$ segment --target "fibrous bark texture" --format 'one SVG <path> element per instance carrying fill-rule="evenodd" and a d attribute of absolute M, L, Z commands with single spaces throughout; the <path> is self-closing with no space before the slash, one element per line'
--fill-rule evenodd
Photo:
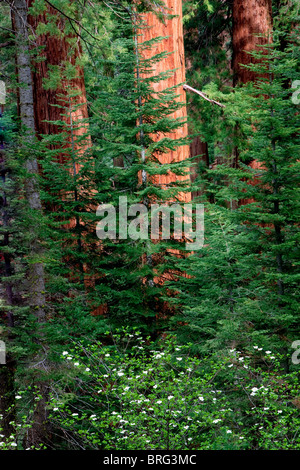
<path fill-rule="evenodd" d="M 63 130 L 53 122 L 63 120 L 69 128 L 69 145 L 75 146 L 74 150 L 83 153 L 90 145 L 90 140 L 87 131 L 87 125 L 85 121 L 88 117 L 87 103 L 83 69 L 78 63 L 82 53 L 80 43 L 80 38 L 74 35 L 65 35 L 66 18 L 49 5 L 45 12 L 37 16 L 29 15 L 28 20 L 32 29 L 35 33 L 40 23 L 47 24 L 49 20 L 49 15 L 55 18 L 55 24 L 61 34 L 38 34 L 35 38 L 35 46 L 39 47 L 38 59 L 34 63 L 33 79 L 34 85 L 34 105 L 36 129 L 37 135 L 53 135 L 58 134 Z M 61 79 L 58 87 L 45 87 L 45 79 L 48 79 L 53 68 L 59 69 L 61 73 Z M 70 79 L 64 76 L 66 67 L 69 63 L 76 68 L 76 76 Z M 58 158 L 61 164 L 67 159 L 63 151 Z M 86 140 L 78 142 L 78 138 L 86 133 Z M 29 0 L 29 7 L 33 4 L 35 0 Z M 69 39 L 73 40 L 71 48 Z M 78 163 L 75 168 L 78 170 Z"/>
<path fill-rule="evenodd" d="M 250 81 L 254 81 L 257 77 L 257 73 L 242 66 L 257 62 L 259 61 L 248 53 L 262 48 L 258 47 L 270 42 L 272 22 L 272 0 L 233 0 L 233 30 L 232 34 L 233 46 L 233 68 L 235 75 L 235 83 L 246 83 Z"/>
<path fill-rule="evenodd" d="M 186 94 L 182 85 L 185 81 L 185 63 L 183 37 L 182 16 L 182 0 L 165 0 L 165 13 L 177 16 L 171 19 L 167 19 L 163 22 L 158 19 L 154 13 L 147 13 L 144 18 L 147 28 L 142 31 L 138 39 L 140 43 L 151 40 L 157 37 L 164 37 L 165 39 L 153 45 L 151 49 L 144 52 L 144 58 L 149 59 L 155 55 L 160 53 L 169 52 L 170 54 L 155 64 L 153 74 L 158 75 L 169 70 L 175 70 L 173 74 L 168 78 L 153 84 L 154 92 L 160 92 L 170 87 L 177 87 L 178 100 L 184 105 L 170 116 L 186 120 L 187 115 L 186 102 Z M 157 157 L 161 164 L 182 161 L 188 158 L 190 154 L 188 144 L 177 148 Z M 169 172 L 169 174 L 157 176 L 155 182 L 163 187 L 168 185 L 173 182 L 180 180 L 187 180 L 187 176 L 177 176 Z M 187 138 L 188 134 L 187 122 L 167 136 L 173 139 Z M 182 194 L 182 200 L 190 200 L 190 194 Z M 154 136 L 158 139 L 163 136 Z"/>

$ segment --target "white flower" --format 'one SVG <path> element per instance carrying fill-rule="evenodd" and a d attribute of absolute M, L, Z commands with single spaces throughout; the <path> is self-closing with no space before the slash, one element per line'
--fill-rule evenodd
<path fill-rule="evenodd" d="M 271 354 L 271 351 L 266 351 L 266 354 Z"/>
<path fill-rule="evenodd" d="M 245 438 L 242 436 L 239 437 L 240 441 L 241 440 Z"/>
<path fill-rule="evenodd" d="M 13 442 L 11 443 L 10 444 L 10 445 L 16 447 L 17 445 L 17 443 Z"/>
<path fill-rule="evenodd" d="M 233 432 L 230 430 L 225 431 L 228 433 L 226 434 L 229 434 Z"/>
<path fill-rule="evenodd" d="M 104 355 L 106 356 L 104 357 L 110 357 L 110 354 L 108 353 Z"/>
<path fill-rule="evenodd" d="M 253 346 L 254 349 L 258 349 L 258 346 Z"/>
<path fill-rule="evenodd" d="M 89 370 L 90 372 L 90 367 L 89 369 L 88 367 L 84 370 L 88 372 Z"/>
<path fill-rule="evenodd" d="M 228 367 L 229 368 L 233 367 L 233 364 L 229 364 Z"/>
<path fill-rule="evenodd" d="M 128 386 L 127 386 L 123 389 L 126 391 L 127 391 L 131 388 Z"/>
<path fill-rule="evenodd" d="M 217 423 L 221 421 L 221 419 L 217 419 L 213 420 L 213 423 Z"/>
<path fill-rule="evenodd" d="M 155 389 L 159 386 L 157 384 L 152 387 Z"/>
<path fill-rule="evenodd" d="M 204 399 L 202 396 L 200 397 L 199 398 L 200 401 L 204 401 Z"/>
<path fill-rule="evenodd" d="M 189 429 L 189 427 L 187 424 L 185 427 L 184 425 L 184 429 L 187 429 L 185 430 Z"/>
<path fill-rule="evenodd" d="M 73 413 L 72 416 L 74 416 L 74 417 L 79 415 L 77 414 L 79 413 Z"/>
<path fill-rule="evenodd" d="M 155 403 L 160 404 L 163 402 L 160 400 L 159 400 Z"/>
<path fill-rule="evenodd" d="M 19 395 L 17 395 L 16 394 L 15 399 L 21 399 L 23 397 Z"/>
<path fill-rule="evenodd" d="M 122 376 L 125 374 L 122 372 L 118 372 L 117 375 L 121 377 Z"/>
<path fill-rule="evenodd" d="M 72 358 L 73 357 L 69 356 L 68 355 L 67 360 L 72 360 Z"/>
<path fill-rule="evenodd" d="M 63 351 L 62 355 L 64 356 L 70 354 L 66 351 Z"/>
<path fill-rule="evenodd" d="M 278 410 L 278 414 L 282 413 L 282 410 Z"/>
<path fill-rule="evenodd" d="M 168 400 L 170 400 L 174 398 L 174 396 L 170 395 L 168 396 Z"/>
<path fill-rule="evenodd" d="M 54 410 L 52 411 L 58 411 L 58 408 L 56 407 L 52 409 Z"/>
<path fill-rule="evenodd" d="M 180 357 L 175 358 L 179 361 L 181 361 L 183 359 Z"/>
<path fill-rule="evenodd" d="M 252 388 L 252 392 L 257 392 L 258 390 L 258 388 L 254 387 Z"/>

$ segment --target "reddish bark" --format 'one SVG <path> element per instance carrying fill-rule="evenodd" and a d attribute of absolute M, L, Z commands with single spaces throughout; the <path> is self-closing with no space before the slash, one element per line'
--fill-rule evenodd
<path fill-rule="evenodd" d="M 253 57 L 249 52 L 254 51 L 262 51 L 264 47 L 259 47 L 271 42 L 272 38 L 272 0 L 234 0 L 233 5 L 233 29 L 232 33 L 233 51 L 234 84 L 244 84 L 250 81 L 256 81 L 267 74 L 259 74 L 247 68 L 242 65 L 258 64 L 261 60 Z M 260 169 L 260 164 L 255 160 L 248 165 L 253 169 Z M 253 198 L 240 201 L 241 205 L 253 202 Z M 257 177 L 248 183 L 253 185 L 258 184 Z M 238 162 L 238 153 L 236 156 L 236 165 Z"/>
<path fill-rule="evenodd" d="M 272 22 L 272 0 L 233 0 L 233 30 L 232 34 L 233 50 L 233 68 L 235 75 L 234 83 L 246 83 L 257 79 L 258 74 L 242 66 L 257 63 L 259 61 L 249 54 L 249 52 L 261 49 L 259 46 L 266 44 L 270 42 Z M 262 35 L 262 37 L 257 37 L 257 35 Z"/>
<path fill-rule="evenodd" d="M 185 81 L 185 63 L 183 37 L 182 14 L 182 0 L 165 0 L 165 12 L 177 16 L 171 19 L 167 19 L 163 22 L 159 21 L 154 13 L 147 13 L 144 18 L 148 27 L 141 34 L 137 40 L 141 43 L 160 36 L 165 38 L 160 42 L 155 44 L 151 49 L 144 52 L 144 58 L 149 59 L 155 55 L 166 51 L 171 53 L 155 65 L 154 75 L 176 69 L 172 76 L 153 85 L 154 91 L 160 92 L 169 87 L 177 87 L 178 101 L 184 103 L 182 107 L 174 113 L 170 117 L 186 119 L 187 115 L 186 102 L 186 94 L 182 86 Z M 172 162 L 178 162 L 189 158 L 189 145 L 178 147 L 174 150 L 157 157 L 160 163 L 168 164 Z M 162 186 L 168 186 L 171 182 L 187 180 L 188 176 L 176 176 L 170 172 L 165 175 L 160 175 L 155 178 L 154 182 Z M 181 127 L 167 135 L 173 139 L 184 138 L 188 136 L 188 128 L 186 122 Z M 180 198 L 187 202 L 191 199 L 190 193 L 186 194 L 181 193 Z M 163 136 L 155 136 L 156 140 Z"/>
<path fill-rule="evenodd" d="M 36 31 L 39 23 L 43 23 L 47 24 L 48 20 L 47 15 L 54 15 L 56 18 L 56 24 L 62 35 L 41 34 L 35 38 L 36 44 L 40 49 L 38 60 L 35 59 L 33 77 L 34 89 L 35 119 L 37 135 L 53 135 L 58 134 L 62 131 L 61 127 L 46 121 L 54 121 L 63 120 L 70 127 L 70 115 L 67 117 L 61 115 L 66 114 L 66 110 L 58 106 L 68 107 L 69 101 L 69 89 L 75 90 L 78 95 L 70 100 L 72 112 L 72 119 L 74 126 L 74 134 L 75 138 L 86 133 L 86 128 L 79 123 L 84 119 L 88 119 L 88 113 L 83 68 L 77 64 L 82 52 L 80 44 L 80 38 L 77 38 L 75 45 L 71 49 L 68 39 L 76 37 L 73 35 L 65 36 L 64 32 L 66 19 L 52 7 L 48 6 L 47 10 L 43 13 L 37 16 L 29 15 L 28 21 L 33 30 Z M 76 66 L 76 77 L 71 80 L 62 79 L 58 89 L 46 89 L 44 85 L 44 80 L 48 78 L 51 67 L 59 67 L 62 73 L 68 64 Z M 76 150 L 80 146 L 83 153 L 90 143 L 88 136 L 86 143 L 75 144 Z M 62 163 L 66 160 L 63 151 L 59 156 L 59 161 Z M 31 7 L 35 0 L 29 0 L 28 6 Z M 71 134 L 69 140 L 71 146 Z"/>

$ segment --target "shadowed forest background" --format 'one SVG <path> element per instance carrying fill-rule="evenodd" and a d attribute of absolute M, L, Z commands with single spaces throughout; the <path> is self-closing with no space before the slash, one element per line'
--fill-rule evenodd
<path fill-rule="evenodd" d="M 295 450 L 300 448 L 300 401 L 299 378 L 300 348 L 299 313 L 299 120 L 300 87 L 299 4 L 297 0 L 51 0 L 1 0 L 0 5 L 0 214 L 0 341 L 0 450 L 182 450 Z M 121 218 L 118 199 L 125 196 L 132 205 L 204 204 L 204 243 L 200 250 L 186 251 L 186 236 L 154 239 L 142 235 L 138 217 L 134 225 L 135 237 L 97 238 L 98 207 L 106 203 L 116 207 L 117 235 Z"/>

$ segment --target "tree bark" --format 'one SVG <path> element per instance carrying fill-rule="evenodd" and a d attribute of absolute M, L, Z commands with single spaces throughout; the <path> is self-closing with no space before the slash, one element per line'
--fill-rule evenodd
<path fill-rule="evenodd" d="M 166 52 L 172 53 L 155 64 L 153 75 L 158 75 L 168 70 L 175 70 L 171 77 L 153 84 L 154 92 L 160 92 L 169 87 L 177 87 L 178 101 L 185 103 L 181 108 L 171 115 L 172 118 L 179 118 L 186 120 L 187 116 L 186 99 L 186 93 L 183 87 L 185 80 L 185 60 L 183 38 L 182 13 L 182 0 L 165 0 L 165 13 L 177 16 L 171 19 L 167 19 L 163 22 L 159 21 L 155 14 L 151 12 L 145 14 L 144 18 L 147 28 L 143 30 L 138 38 L 139 43 L 153 39 L 160 36 L 165 38 L 161 42 L 157 43 L 144 53 L 144 58 L 149 59 L 155 55 Z M 158 157 L 160 163 L 165 164 L 182 161 L 190 157 L 189 145 L 181 146 Z M 155 176 L 155 183 L 162 187 L 166 187 L 171 183 L 177 181 L 186 181 L 189 176 L 177 176 L 169 172 L 168 174 Z M 186 138 L 188 135 L 188 127 L 186 122 L 180 127 L 167 136 L 173 139 Z M 191 200 L 191 193 L 181 193 L 181 199 L 187 202 Z M 159 139 L 160 135 L 155 137 Z"/>
<path fill-rule="evenodd" d="M 232 34 L 233 56 L 234 84 L 243 83 L 257 80 L 257 73 L 242 66 L 258 63 L 260 61 L 249 54 L 249 52 L 261 49 L 261 46 L 270 42 L 272 23 L 272 0 L 233 0 L 233 27 Z M 261 34 L 261 38 L 256 36 Z"/>
<path fill-rule="evenodd" d="M 28 156 L 25 161 L 25 165 L 28 175 L 25 181 L 25 188 L 27 201 L 30 208 L 34 213 L 42 213 L 42 207 L 37 179 L 38 171 L 38 163 L 36 157 L 29 155 L 32 151 L 31 147 L 35 139 L 35 127 L 34 108 L 33 87 L 31 71 L 27 22 L 27 4 L 26 0 L 16 0 L 12 3 L 12 13 L 15 31 L 16 31 L 16 56 L 18 75 L 19 91 L 19 104 L 21 123 L 22 128 L 24 132 L 24 150 Z M 34 262 L 29 264 L 28 271 L 28 282 L 29 302 L 39 323 L 45 321 L 45 291 L 44 268 L 42 262 Z M 34 230 L 32 230 L 31 254 L 33 258 L 42 255 L 42 250 Z"/>
<path fill-rule="evenodd" d="M 83 154 L 86 149 L 90 147 L 90 139 L 87 132 L 87 125 L 81 121 L 88 119 L 88 111 L 83 69 L 80 65 L 76 65 L 82 53 L 79 37 L 74 34 L 67 37 L 65 33 L 66 18 L 51 6 L 48 5 L 44 13 L 37 16 L 28 15 L 28 22 L 35 33 L 40 22 L 46 24 L 48 23 L 47 15 L 52 15 L 55 19 L 56 26 L 61 33 L 60 35 L 42 34 L 35 37 L 36 46 L 40 48 L 38 59 L 34 61 L 33 79 L 34 101 L 34 111 L 37 136 L 58 134 L 63 130 L 53 122 L 55 121 L 65 121 L 68 128 L 69 141 L 68 146 L 74 145 L 74 150 Z M 52 67 L 58 67 L 62 75 L 62 79 L 58 88 L 49 88 L 44 86 L 44 80 L 48 78 Z M 63 78 L 64 70 L 69 63 L 76 68 L 76 76 L 71 79 Z M 58 158 L 60 163 L 66 163 L 66 155 L 63 151 Z M 76 139 L 86 133 L 86 141 L 78 143 Z M 71 50 L 69 39 L 77 39 Z M 70 89 L 76 92 L 76 96 L 70 97 Z M 29 0 L 29 7 L 33 5 L 36 0 Z M 74 171 L 78 172 L 79 167 L 77 163 Z"/>

